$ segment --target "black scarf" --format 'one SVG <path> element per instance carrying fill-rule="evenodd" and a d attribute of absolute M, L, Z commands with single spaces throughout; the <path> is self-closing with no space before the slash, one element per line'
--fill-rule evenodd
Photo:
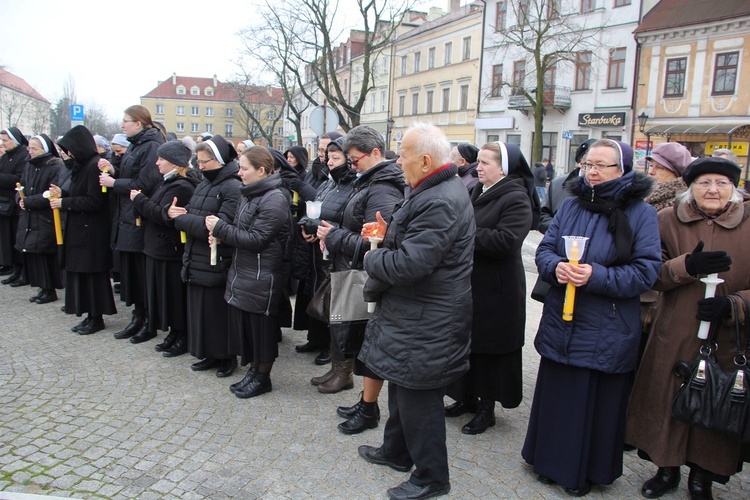
<path fill-rule="evenodd" d="M 221 171 L 221 167 L 216 169 L 210 170 L 206 170 L 202 171 L 203 177 L 205 177 L 211 183 L 215 181 Z"/>
<path fill-rule="evenodd" d="M 578 197 L 579 202 L 583 208 L 594 213 L 602 214 L 607 216 L 609 221 L 608 230 L 612 234 L 615 241 L 616 253 L 614 260 L 607 265 L 612 266 L 622 265 L 629 262 L 632 248 L 632 241 L 633 237 L 632 230 L 623 210 L 628 204 L 626 200 L 620 201 L 610 200 L 606 200 L 595 195 L 592 197 L 582 193 Z"/>

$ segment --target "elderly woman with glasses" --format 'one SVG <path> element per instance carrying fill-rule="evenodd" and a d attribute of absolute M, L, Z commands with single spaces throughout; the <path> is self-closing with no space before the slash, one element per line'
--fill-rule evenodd
<path fill-rule="evenodd" d="M 661 262 L 656 210 L 642 200 L 652 188 L 652 181 L 643 173 L 632 171 L 632 148 L 618 141 L 603 139 L 592 144 L 582 168 L 583 176 L 569 182 L 568 189 L 574 196 L 564 201 L 537 250 L 536 261 L 541 279 L 552 285 L 545 298 L 543 313 L 534 344 L 541 357 L 526 439 L 521 455 L 544 483 L 561 485 L 569 495 L 582 496 L 590 492 L 593 484 L 610 484 L 622 474 L 625 418 L 627 404 L 634 375 L 641 333 L 639 296 L 656 282 Z M 567 260 L 564 236 L 588 237 L 576 266 Z M 575 305 L 571 319 L 562 315 L 568 283 L 575 287 Z"/>
<path fill-rule="evenodd" d="M 672 402 L 682 381 L 671 373 L 675 363 L 694 360 L 702 343 L 697 336 L 700 321 L 713 321 L 719 324 L 716 358 L 725 370 L 734 367 L 733 358 L 737 351 L 733 315 L 728 294 L 739 294 L 750 302 L 750 255 L 743 246 L 750 240 L 750 198 L 737 188 L 742 170 L 734 163 L 724 158 L 702 158 L 691 163 L 682 176 L 689 189 L 678 196 L 674 206 L 658 213 L 663 265 L 654 289 L 662 292 L 653 327 L 635 383 L 628 412 L 626 442 L 638 448 L 640 457 L 652 461 L 658 468 L 655 476 L 644 483 L 641 492 L 646 498 L 657 498 L 677 487 L 680 481 L 680 465 L 689 466 L 688 489 L 692 498 L 711 498 L 712 482 L 726 483 L 737 471 L 740 461 L 740 440 L 690 426 L 671 417 Z M 705 286 L 699 279 L 710 273 L 719 273 L 724 282 L 718 287 L 715 298 L 704 299 Z M 740 321 L 749 321 L 740 310 Z"/>

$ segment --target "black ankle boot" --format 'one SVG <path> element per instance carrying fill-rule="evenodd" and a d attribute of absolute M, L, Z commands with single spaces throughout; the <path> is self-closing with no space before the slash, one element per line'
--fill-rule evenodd
<path fill-rule="evenodd" d="M 0 283 L 5 284 L 10 284 L 15 281 L 20 277 L 22 272 L 22 268 L 19 266 L 14 266 L 13 269 L 12 273 L 6 278 L 0 281 Z"/>
<path fill-rule="evenodd" d="M 470 435 L 480 434 L 486 431 L 490 427 L 495 426 L 496 422 L 494 413 L 495 401 L 479 400 L 476 413 L 473 419 L 468 423 L 462 427 L 462 433 Z"/>
<path fill-rule="evenodd" d="M 76 332 L 76 333 L 81 329 L 86 327 L 90 323 L 92 318 L 91 317 L 87 317 L 78 324 L 72 327 L 71 330 L 72 332 Z"/>
<path fill-rule="evenodd" d="M 122 330 L 114 334 L 114 339 L 123 339 L 130 338 L 141 330 L 145 317 L 142 311 L 134 310 L 132 314 L 132 318 L 130 323 Z"/>
<path fill-rule="evenodd" d="M 156 352 L 162 352 L 168 350 L 174 343 L 177 339 L 178 335 L 174 330 L 170 330 L 169 334 L 165 337 L 164 341 L 154 346 Z"/>
<path fill-rule="evenodd" d="M 141 329 L 131 337 L 129 341 L 134 344 L 138 344 L 152 339 L 157 336 L 156 332 L 150 332 L 148 319 L 147 318 L 143 321 Z"/>
<path fill-rule="evenodd" d="M 713 500 L 712 491 L 712 480 L 706 476 L 706 474 L 701 471 L 697 470 L 691 468 L 688 480 L 688 488 L 691 500 Z"/>
<path fill-rule="evenodd" d="M 87 324 L 78 329 L 77 333 L 80 335 L 89 335 L 105 329 L 105 325 L 102 316 L 92 317 L 86 318 L 89 320 Z"/>
<path fill-rule="evenodd" d="M 339 406 L 337 409 L 337 413 L 340 417 L 348 419 L 352 417 L 357 414 L 360 408 L 364 403 L 363 396 L 363 392 L 360 392 L 358 401 L 355 405 L 351 406 Z"/>
<path fill-rule="evenodd" d="M 234 393 L 237 390 L 242 389 L 251 383 L 258 373 L 256 367 L 251 367 L 248 371 L 245 376 L 241 381 L 234 384 L 230 385 L 230 391 Z"/>
<path fill-rule="evenodd" d="M 372 429 L 377 427 L 380 419 L 380 412 L 377 402 L 370 403 L 362 401 L 358 412 L 352 417 L 346 421 L 341 423 L 337 426 L 340 431 L 345 434 L 351 435 L 360 433 L 368 429 Z"/>
<path fill-rule="evenodd" d="M 643 484 L 641 491 L 642 495 L 647 498 L 658 498 L 677 487 L 680 481 L 680 468 L 676 466 L 674 467 L 660 467 L 654 476 Z"/>
<path fill-rule="evenodd" d="M 223 378 L 231 376 L 234 372 L 238 365 L 237 358 L 233 356 L 233 357 L 229 359 L 221 360 L 217 370 L 216 375 L 219 378 Z"/>
<path fill-rule="evenodd" d="M 463 401 L 458 401 L 452 404 L 445 407 L 444 412 L 446 417 L 451 418 L 460 416 L 466 413 L 476 413 L 477 409 L 477 397 L 470 397 Z"/>
<path fill-rule="evenodd" d="M 38 298 L 44 294 L 44 290 L 41 288 L 39 288 L 36 294 L 32 296 L 29 298 L 29 302 L 34 303 L 35 303 Z"/>
<path fill-rule="evenodd" d="M 272 386 L 269 374 L 265 373 L 258 373 L 245 387 L 233 391 L 236 397 L 243 399 L 256 397 L 268 392 L 272 392 Z"/>
<path fill-rule="evenodd" d="M 187 338 L 185 334 L 180 334 L 174 341 L 170 347 L 162 352 L 163 357 L 175 357 L 180 356 L 188 352 Z"/>
<path fill-rule="evenodd" d="M 55 290 L 53 289 L 51 290 L 45 290 L 36 298 L 35 303 L 40 304 L 45 304 L 59 300 Z"/>

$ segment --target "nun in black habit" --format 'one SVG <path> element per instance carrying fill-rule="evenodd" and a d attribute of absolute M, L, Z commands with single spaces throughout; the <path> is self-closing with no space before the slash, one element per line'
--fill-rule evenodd
<path fill-rule="evenodd" d="M 14 249 L 19 217 L 19 208 L 15 201 L 16 190 L 16 183 L 20 182 L 22 174 L 29 162 L 28 141 L 21 131 L 16 127 L 11 127 L 0 131 L 0 139 L 6 151 L 0 158 L 0 274 L 11 274 L 0 283 L 15 286 L 25 286 L 28 281 L 22 265 L 23 260 L 20 252 Z"/>

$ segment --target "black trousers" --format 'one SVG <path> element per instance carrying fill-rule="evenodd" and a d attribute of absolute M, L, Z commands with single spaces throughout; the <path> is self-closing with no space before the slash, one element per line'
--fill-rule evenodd
<path fill-rule="evenodd" d="M 433 483 L 448 484 L 449 478 L 443 398 L 445 394 L 445 387 L 423 390 L 414 390 L 389 382 L 388 386 L 389 404 L 389 417 L 385 425 L 383 445 L 381 451 L 386 458 L 400 465 L 414 464 L 416 468 L 412 473 L 409 481 L 418 486 L 425 486 Z"/>

